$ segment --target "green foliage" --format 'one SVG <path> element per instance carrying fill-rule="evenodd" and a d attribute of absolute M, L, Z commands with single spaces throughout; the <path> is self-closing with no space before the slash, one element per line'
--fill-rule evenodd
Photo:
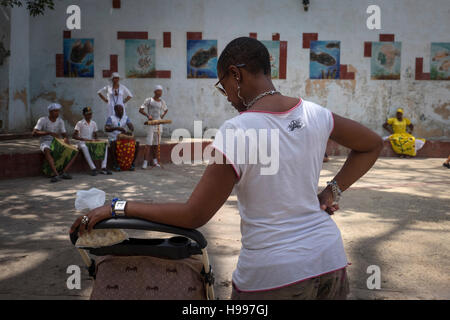
<path fill-rule="evenodd" d="M 11 8 L 15 6 L 20 7 L 24 4 L 26 4 L 26 6 L 31 16 L 36 16 L 45 14 L 44 13 L 44 12 L 47 8 L 53 10 L 54 8 L 54 0 L 0 0 L 0 6 L 8 7 L 12 7 Z"/>

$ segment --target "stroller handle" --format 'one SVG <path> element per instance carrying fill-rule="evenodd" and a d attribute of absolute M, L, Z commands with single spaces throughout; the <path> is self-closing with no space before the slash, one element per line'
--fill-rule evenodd
<path fill-rule="evenodd" d="M 119 217 L 117 218 L 111 218 L 100 222 L 95 225 L 93 229 L 131 229 L 140 230 L 153 231 L 176 234 L 184 236 L 193 240 L 199 245 L 200 249 L 206 248 L 207 242 L 203 235 L 198 231 L 194 229 L 189 229 L 163 224 L 148 221 L 143 219 L 124 217 Z M 78 227 L 74 232 L 70 234 L 70 238 L 73 245 L 75 245 L 78 238 Z"/>

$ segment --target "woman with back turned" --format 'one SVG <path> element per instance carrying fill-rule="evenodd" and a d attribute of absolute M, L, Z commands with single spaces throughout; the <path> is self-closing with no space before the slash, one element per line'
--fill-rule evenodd
<path fill-rule="evenodd" d="M 216 86 L 240 113 L 222 125 L 213 143 L 215 162 L 208 165 L 201 179 L 187 202 L 162 204 L 127 202 L 124 215 L 187 228 L 197 228 L 207 223 L 225 202 L 235 186 L 241 220 L 242 246 L 236 270 L 232 273 L 233 286 L 232 299 L 345 299 L 349 290 L 346 269 L 348 263 L 339 230 L 330 216 L 339 208 L 337 202 L 341 193 L 347 189 L 373 166 L 382 148 L 382 140 L 378 135 L 356 122 L 341 117 L 314 103 L 295 97 L 287 97 L 278 92 L 271 81 L 270 58 L 266 47 L 256 39 L 242 37 L 234 40 L 228 44 L 220 56 L 217 67 L 219 80 Z M 324 190 L 317 196 L 319 176 L 328 138 L 352 150 L 345 164 Z M 90 212 L 80 227 L 80 233 L 88 231 L 98 222 L 111 217 L 110 204 Z M 274 151 L 270 158 L 279 157 L 275 172 L 264 171 L 266 165 L 254 160 L 257 153 L 267 146 Z M 72 226 L 72 232 L 82 221 L 80 216 Z M 253 129 L 256 134 L 256 145 L 251 133 Z M 268 142 L 261 140 L 268 135 Z M 251 134 L 242 136 L 243 131 Z"/>

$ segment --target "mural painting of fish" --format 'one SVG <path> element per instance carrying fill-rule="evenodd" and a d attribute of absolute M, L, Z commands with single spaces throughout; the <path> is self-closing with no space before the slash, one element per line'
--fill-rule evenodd
<path fill-rule="evenodd" d="M 333 40 L 331 41 L 326 41 L 323 40 L 319 41 L 311 41 L 310 46 L 310 79 L 340 79 L 340 41 Z"/>
<path fill-rule="evenodd" d="M 335 48 L 340 49 L 340 43 L 338 42 L 328 42 L 330 43 L 326 44 L 326 48 L 330 49 L 334 49 Z"/>
<path fill-rule="evenodd" d="M 216 47 L 212 47 L 208 50 L 200 49 L 195 52 L 190 61 L 190 66 L 194 68 L 202 68 L 206 67 L 210 59 L 217 57 L 217 49 Z"/>
<path fill-rule="evenodd" d="M 317 62 L 326 66 L 332 66 L 336 64 L 336 59 L 334 58 L 330 55 L 324 52 L 317 53 L 313 52 L 311 52 L 310 55 L 310 60 L 313 61 Z"/>
<path fill-rule="evenodd" d="M 72 46 L 71 52 L 70 55 L 71 62 L 76 63 L 81 63 L 88 53 L 93 53 L 93 48 L 92 44 L 89 40 L 84 43 L 84 46 L 81 40 L 77 40 Z"/>
<path fill-rule="evenodd" d="M 83 77 L 85 78 L 94 77 L 94 39 L 78 39 L 68 38 L 64 40 L 63 44 L 64 50 L 64 77 Z"/>
<path fill-rule="evenodd" d="M 372 42 L 371 71 L 371 80 L 400 80 L 401 76 L 401 42 Z"/>
<path fill-rule="evenodd" d="M 401 56 L 400 55 L 400 50 L 396 49 L 392 44 L 387 44 L 382 46 L 378 54 L 377 60 L 378 60 L 381 65 L 385 68 L 389 70 L 392 70 L 395 63 L 396 58 Z"/>
<path fill-rule="evenodd" d="M 142 44 L 138 46 L 136 50 L 137 50 L 137 53 L 141 56 L 146 56 L 150 55 L 150 51 L 151 49 L 149 45 L 146 44 Z"/>
<path fill-rule="evenodd" d="M 445 80 L 450 81 L 450 42 L 436 42 L 431 44 L 430 65 L 430 80 Z"/>
<path fill-rule="evenodd" d="M 437 52 L 434 56 L 433 55 L 432 61 L 438 61 L 445 58 L 449 56 L 450 54 L 448 51 L 443 51 L 445 50 Z"/>
<path fill-rule="evenodd" d="M 188 39 L 186 44 L 187 44 L 186 64 L 187 68 L 187 79 L 210 78 L 217 78 L 217 40 L 190 40 Z"/>

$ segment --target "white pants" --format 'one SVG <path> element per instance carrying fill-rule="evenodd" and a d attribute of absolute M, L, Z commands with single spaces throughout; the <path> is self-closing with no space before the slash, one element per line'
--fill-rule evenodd
<path fill-rule="evenodd" d="M 161 143 L 162 129 L 162 125 L 158 125 L 154 126 L 148 126 L 147 130 L 146 145 L 158 145 L 158 142 Z M 158 126 L 159 126 L 159 136 L 157 131 L 158 130 Z"/>
<path fill-rule="evenodd" d="M 88 164 L 91 169 L 92 170 L 96 169 L 96 167 L 91 157 L 88 149 L 85 143 L 80 143 L 78 146 L 78 147 L 83 153 L 86 160 Z M 103 169 L 105 169 L 107 165 L 108 149 L 108 147 L 106 147 L 105 153 L 105 157 L 102 162 L 101 167 Z"/>
<path fill-rule="evenodd" d="M 44 154 L 45 150 L 46 149 L 52 149 L 50 148 L 52 141 L 45 141 L 41 143 L 40 145 L 40 149 Z"/>

